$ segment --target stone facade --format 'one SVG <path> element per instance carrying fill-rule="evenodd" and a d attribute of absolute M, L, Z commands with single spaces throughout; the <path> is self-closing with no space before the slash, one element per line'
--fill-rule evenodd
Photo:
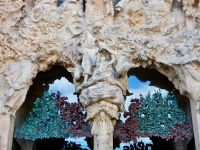
<path fill-rule="evenodd" d="M 57 0 L 24 0 L 0 0 L 0 18 L 1 22 L 0 27 L 0 126 L 0 150 L 10 150 L 11 147 L 15 113 L 24 102 L 28 90 L 38 72 L 47 70 L 55 64 L 63 65 L 73 76 L 73 82 L 79 95 L 80 101 L 87 110 L 88 114 L 87 119 L 91 121 L 92 129 L 92 133 L 96 141 L 94 146 L 95 150 L 112 149 L 112 135 L 115 122 L 118 118 L 118 113 L 123 110 L 124 98 L 128 89 L 127 80 L 127 72 L 132 68 L 140 67 L 147 68 L 154 68 L 168 78 L 182 95 L 186 96 L 190 99 L 195 137 L 196 149 L 200 150 L 200 66 L 200 30 L 199 23 L 200 5 L 199 1 L 192 0 L 121 0 L 115 6 L 112 0 L 87 0 L 85 7 L 82 0 L 65 0 L 63 4 L 57 8 Z"/>

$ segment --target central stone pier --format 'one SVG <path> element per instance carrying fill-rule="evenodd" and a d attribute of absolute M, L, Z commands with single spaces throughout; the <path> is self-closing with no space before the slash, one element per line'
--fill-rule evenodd
<path fill-rule="evenodd" d="M 110 55 L 110 60 L 105 60 L 106 56 L 101 56 L 101 62 L 97 63 L 96 67 L 93 72 L 92 76 L 88 76 L 78 88 L 77 86 L 77 91 L 81 93 L 79 97 L 80 101 L 87 111 L 87 117 L 86 119 L 90 121 L 91 127 L 91 132 L 94 137 L 94 150 L 113 150 L 113 136 L 114 126 L 119 116 L 119 111 L 122 111 L 124 106 L 124 94 L 123 88 L 124 89 L 123 85 L 119 81 L 119 79 L 115 71 L 113 63 L 115 62 L 115 56 L 111 54 L 107 51 L 105 51 L 106 55 Z M 96 54 L 100 56 L 100 53 Z"/>
<path fill-rule="evenodd" d="M 76 87 L 76 91 L 79 95 L 80 101 L 84 107 L 87 111 L 87 120 L 89 120 L 92 128 L 91 131 L 92 135 L 94 135 L 94 150 L 113 150 L 113 136 L 114 126 L 119 115 L 119 112 L 123 110 L 124 104 L 124 97 L 126 93 L 127 87 L 127 76 L 120 73 L 124 72 L 124 68 L 128 68 L 133 66 L 125 64 L 119 65 L 115 51 L 109 48 L 109 46 L 98 38 L 97 37 L 102 26 L 102 22 L 96 22 L 93 27 L 86 30 L 83 37 L 81 41 L 78 45 L 78 51 L 82 54 L 82 59 L 81 63 L 77 63 L 74 72 L 74 83 Z M 124 65 L 125 67 L 121 66 Z"/>

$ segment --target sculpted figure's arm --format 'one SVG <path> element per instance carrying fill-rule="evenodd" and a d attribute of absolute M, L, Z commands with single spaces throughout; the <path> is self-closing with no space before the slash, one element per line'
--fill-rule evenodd
<path fill-rule="evenodd" d="M 116 57 L 113 53 L 111 56 L 111 60 L 107 65 L 107 67 L 109 67 L 115 62 L 116 58 Z"/>
<path fill-rule="evenodd" d="M 85 40 L 85 38 L 84 34 L 83 34 L 80 41 L 79 41 L 78 46 L 78 50 L 82 55 L 83 53 L 83 44 Z"/>

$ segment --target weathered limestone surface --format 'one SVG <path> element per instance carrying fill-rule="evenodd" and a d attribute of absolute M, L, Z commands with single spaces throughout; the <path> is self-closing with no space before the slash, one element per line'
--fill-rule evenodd
<path fill-rule="evenodd" d="M 199 110 L 200 98 L 200 30 L 199 23 L 200 5 L 199 1 L 181 0 L 182 4 L 175 0 L 121 0 L 115 6 L 112 0 L 87 0 L 85 12 L 83 12 L 83 4 L 81 0 L 65 0 L 63 4 L 57 8 L 57 0 L 36 0 L 36 2 L 29 0 L 24 2 L 21 0 L 1 0 L 0 3 L 0 32 L 0 104 L 1 124 L 3 118 L 9 116 L 12 118 L 24 101 L 28 90 L 38 72 L 48 70 L 52 65 L 57 64 L 64 66 L 74 77 L 73 81 L 81 102 L 88 111 L 88 118 L 91 122 L 92 128 L 98 128 L 97 132 L 91 132 L 97 141 L 95 147 L 99 150 L 105 142 L 102 137 L 107 138 L 112 135 L 112 130 L 119 111 L 122 111 L 124 103 L 124 97 L 128 89 L 127 80 L 127 72 L 132 68 L 140 67 L 147 68 L 153 68 L 163 74 L 173 83 L 175 88 L 183 95 L 187 96 L 191 101 L 196 147 L 200 149 L 200 122 Z M 0 142 L 1 146 L 6 145 L 6 150 L 10 150 L 10 144 L 8 139 L 12 136 L 12 126 L 13 120 L 6 123 L 9 129 L 5 131 L 6 139 Z M 112 139 L 108 145 L 108 149 L 112 149 Z M 94 106 L 96 111 L 90 111 Z M 96 109 L 101 105 L 103 109 Z M 113 108 L 113 112 L 106 109 Z M 0 126 L 0 131 L 3 127 L 4 126 Z"/>
<path fill-rule="evenodd" d="M 3 150 L 10 150 L 12 149 L 13 133 L 14 129 L 14 125 L 15 117 L 8 114 L 3 114 L 5 115 L 0 115 L 0 149 Z"/>

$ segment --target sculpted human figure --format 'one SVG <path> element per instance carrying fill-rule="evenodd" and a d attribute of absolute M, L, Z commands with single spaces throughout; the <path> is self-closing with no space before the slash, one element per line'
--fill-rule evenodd
<path fill-rule="evenodd" d="M 94 29 L 87 29 L 84 33 L 84 35 L 81 43 L 81 47 L 79 49 L 80 53 L 81 53 L 83 58 L 82 61 L 82 66 L 84 70 L 83 74 L 84 78 L 84 83 L 86 83 L 89 77 L 92 76 L 94 70 L 96 65 L 96 61 L 97 55 L 99 48 L 98 44 L 99 40 L 99 39 L 95 37 L 95 33 L 98 33 L 101 28 L 101 25 L 99 24 L 95 24 L 93 28 Z"/>
<path fill-rule="evenodd" d="M 106 61 L 106 59 L 103 55 L 101 58 L 100 62 L 98 62 L 96 68 L 92 77 L 94 80 L 96 75 L 100 76 L 103 75 L 110 76 L 108 77 L 114 76 L 114 71 L 113 66 L 112 66 L 116 59 L 116 58 L 112 53 L 111 58 L 111 60 L 110 61 Z"/>
<path fill-rule="evenodd" d="M 98 21 L 96 22 L 95 23 L 93 27 L 94 36 L 100 41 L 103 41 L 102 33 L 99 31 L 101 30 L 103 25 L 102 22 Z"/>
<path fill-rule="evenodd" d="M 86 0 L 86 7 L 85 11 L 86 17 L 85 15 L 86 19 L 86 23 L 88 26 L 92 26 L 94 24 L 98 21 L 100 21 L 104 23 L 105 24 L 111 24 L 109 25 L 113 24 L 113 19 L 114 21 L 113 15 L 114 17 L 113 1 L 111 0 Z"/>
<path fill-rule="evenodd" d="M 111 139 L 112 133 L 114 130 L 114 128 L 110 117 L 102 111 L 101 111 L 99 115 L 95 117 L 94 122 L 93 120 L 92 130 L 91 130 L 93 135 L 97 135 L 97 150 L 101 150 L 105 149 L 107 150 L 111 150 L 110 141 L 112 138 Z"/>
<path fill-rule="evenodd" d="M 104 72 L 102 71 L 112 70 L 113 68 L 112 69 L 112 64 L 115 62 L 116 58 L 112 53 L 111 57 L 111 61 L 110 62 L 106 62 L 105 59 L 106 58 L 102 56 L 101 58 L 101 62 L 97 65 L 97 68 L 98 72 Z"/>

